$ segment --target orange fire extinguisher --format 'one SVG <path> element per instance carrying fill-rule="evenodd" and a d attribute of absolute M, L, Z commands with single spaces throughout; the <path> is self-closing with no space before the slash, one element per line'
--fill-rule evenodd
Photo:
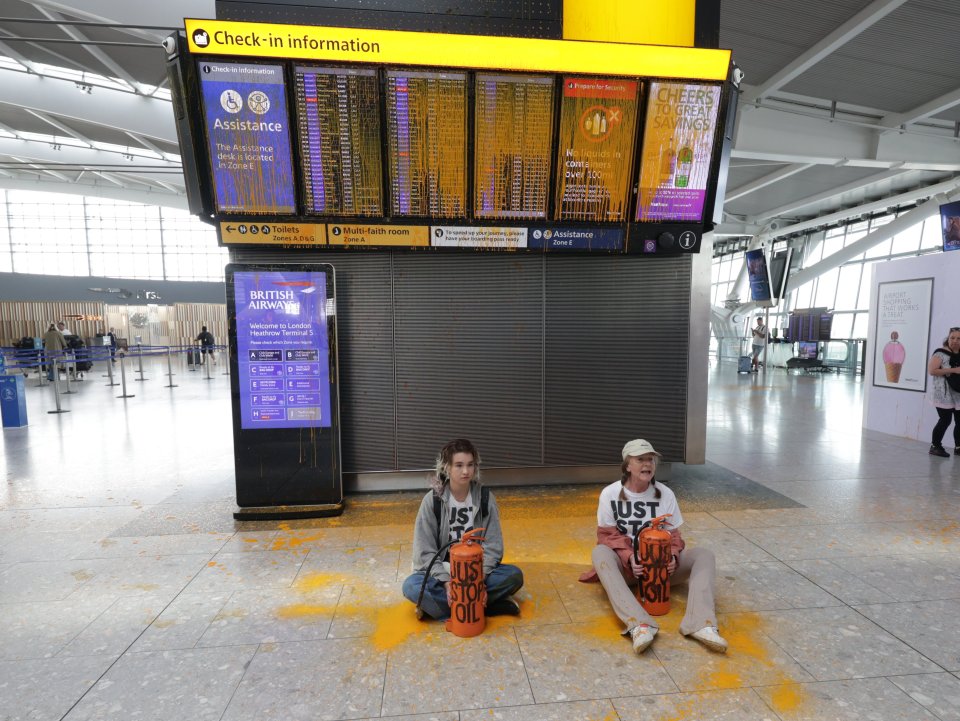
<path fill-rule="evenodd" d="M 634 536 L 634 557 L 636 562 L 644 567 L 645 572 L 641 580 L 638 592 L 638 599 L 645 610 L 652 616 L 661 616 L 670 612 L 669 574 L 668 568 L 671 557 L 671 534 L 663 527 L 671 513 L 653 519 L 643 526 L 638 534 Z"/>
<path fill-rule="evenodd" d="M 485 528 L 475 528 L 465 533 L 460 541 L 450 548 L 451 602 L 451 617 L 446 621 L 445 629 L 460 637 L 471 637 L 481 634 L 485 627 L 485 609 L 487 597 L 483 569 L 483 550 L 479 543 L 485 539 L 479 535 Z"/>

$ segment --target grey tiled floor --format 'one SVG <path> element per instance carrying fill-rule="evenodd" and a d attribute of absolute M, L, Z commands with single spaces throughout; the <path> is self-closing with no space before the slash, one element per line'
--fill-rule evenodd
<path fill-rule="evenodd" d="M 592 547 L 595 505 L 573 493 L 547 522 L 515 499 L 503 516 L 509 558 L 526 572 L 519 619 L 495 618 L 480 638 L 458 640 L 436 624 L 417 622 L 399 589 L 409 565 L 411 516 L 388 510 L 308 523 L 235 523 L 232 517 L 232 448 L 227 378 L 217 373 L 210 382 L 181 368 L 176 389 L 165 389 L 157 373 L 124 402 L 95 372 L 63 404 L 72 412 L 54 416 L 51 389 L 29 388 L 29 427 L 2 432 L 0 506 L 0 721 L 19 719 L 362 719 L 560 721 L 579 719 L 776 721 L 960 719 L 960 458 L 931 458 L 925 444 L 861 430 L 862 380 L 848 376 L 740 375 L 727 365 L 711 370 L 707 444 L 708 459 L 802 505 L 710 508 L 708 496 L 685 516 L 688 543 L 712 547 L 718 557 L 717 610 L 731 652 L 718 656 L 676 633 L 686 600 L 682 586 L 650 652 L 634 657 L 599 587 L 576 582 Z M 367 495 L 354 500 L 354 509 L 382 501 Z"/>

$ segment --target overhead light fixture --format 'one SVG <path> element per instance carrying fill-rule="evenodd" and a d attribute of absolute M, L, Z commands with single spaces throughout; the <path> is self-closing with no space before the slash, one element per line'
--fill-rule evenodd
<path fill-rule="evenodd" d="M 92 85 L 82 82 L 77 81 L 75 84 L 76 87 L 83 92 L 90 94 L 92 93 Z"/>

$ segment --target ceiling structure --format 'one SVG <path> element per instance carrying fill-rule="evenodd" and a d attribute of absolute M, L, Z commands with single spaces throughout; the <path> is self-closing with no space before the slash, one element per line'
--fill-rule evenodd
<path fill-rule="evenodd" d="M 722 0 L 720 41 L 745 73 L 722 222 L 715 239 L 784 235 L 919 202 L 942 193 L 952 197 L 960 187 L 960 59 L 955 37 L 960 24 L 960 3 L 925 0 Z M 0 21 L 0 187 L 95 195 L 183 208 L 187 207 L 161 41 L 188 17 L 214 17 L 214 0 L 167 0 L 160 4 L 119 0 L 5 0 Z"/>

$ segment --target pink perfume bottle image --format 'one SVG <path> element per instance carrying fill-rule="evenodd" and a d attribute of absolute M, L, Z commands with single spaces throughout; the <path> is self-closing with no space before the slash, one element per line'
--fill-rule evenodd
<path fill-rule="evenodd" d="M 899 341 L 899 332 L 893 331 L 890 336 L 891 340 L 885 346 L 883 352 L 883 359 L 885 367 L 887 382 L 898 383 L 902 367 L 905 357 L 905 349 Z"/>

